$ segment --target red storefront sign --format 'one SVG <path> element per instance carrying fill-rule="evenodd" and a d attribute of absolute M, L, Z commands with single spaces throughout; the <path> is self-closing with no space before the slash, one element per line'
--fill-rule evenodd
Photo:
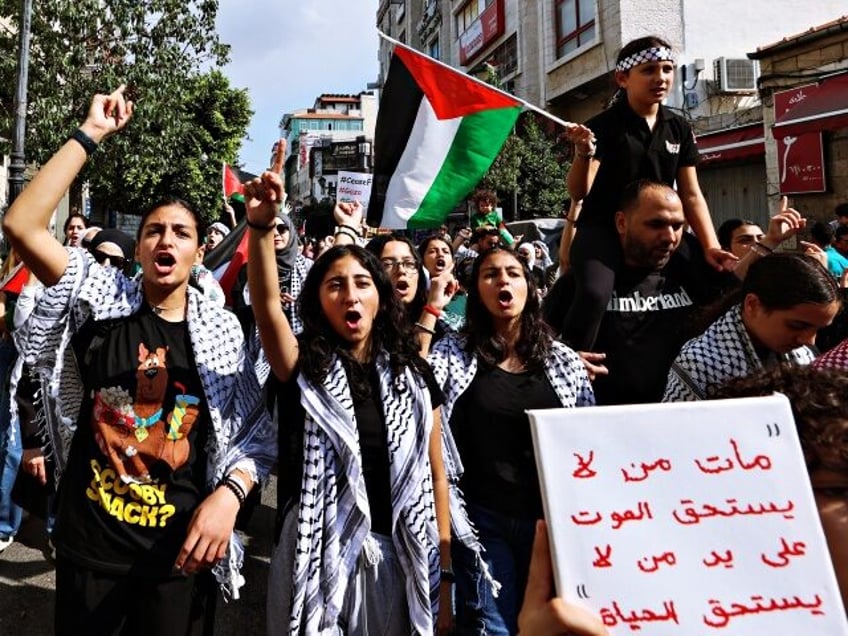
<path fill-rule="evenodd" d="M 790 135 L 782 135 L 775 129 L 775 136 L 778 154 L 779 182 L 779 190 L 780 194 L 822 192 L 826 190 L 826 184 L 823 152 L 822 133 L 818 132 L 802 133 L 794 136 Z"/>
<path fill-rule="evenodd" d="M 707 165 L 737 160 L 750 160 L 764 156 L 765 147 L 762 122 L 759 122 L 751 125 L 721 130 L 699 135 L 696 140 L 701 159 L 699 165 Z"/>
<path fill-rule="evenodd" d="M 503 0 L 496 0 L 491 5 L 487 7 L 471 25 L 460 36 L 460 63 L 465 66 L 488 45 L 503 34 L 505 29 L 504 4 Z"/>
<path fill-rule="evenodd" d="M 838 129 L 848 127 L 848 73 L 843 72 L 822 78 L 819 82 L 800 86 L 774 93 L 774 105 L 775 115 L 774 134 L 775 138 L 787 136 L 798 136 L 803 133 Z"/>

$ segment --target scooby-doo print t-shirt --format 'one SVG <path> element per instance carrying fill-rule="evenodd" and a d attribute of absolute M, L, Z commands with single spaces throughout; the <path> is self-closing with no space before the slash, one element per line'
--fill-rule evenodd
<path fill-rule="evenodd" d="M 208 410 L 192 352 L 187 324 L 164 321 L 146 306 L 130 318 L 110 323 L 87 323 L 75 337 L 74 346 L 86 391 L 64 478 L 60 482 L 59 508 L 54 536 L 58 553 L 85 567 L 111 573 L 131 573 L 161 577 L 171 573 L 193 512 L 205 495 L 205 449 L 209 426 Z"/>

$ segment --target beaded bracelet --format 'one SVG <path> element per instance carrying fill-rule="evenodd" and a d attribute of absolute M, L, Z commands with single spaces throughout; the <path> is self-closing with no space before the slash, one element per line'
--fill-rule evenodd
<path fill-rule="evenodd" d="M 247 497 L 247 493 L 240 479 L 238 479 L 231 475 L 228 475 L 219 482 L 219 487 L 224 486 L 234 494 L 238 500 L 240 506 L 244 505 Z"/>

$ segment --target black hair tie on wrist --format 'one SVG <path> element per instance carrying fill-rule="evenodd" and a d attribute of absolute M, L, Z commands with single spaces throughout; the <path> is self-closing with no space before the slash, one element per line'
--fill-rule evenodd
<path fill-rule="evenodd" d="M 271 225 L 265 226 L 251 222 L 250 220 L 246 218 L 246 223 L 248 227 L 258 230 L 268 232 L 276 227 L 276 222 L 272 223 Z"/>
<path fill-rule="evenodd" d="M 97 150 L 98 144 L 80 129 L 76 129 L 71 135 L 69 139 L 71 139 L 79 143 L 83 148 L 88 156 L 90 156 Z"/>

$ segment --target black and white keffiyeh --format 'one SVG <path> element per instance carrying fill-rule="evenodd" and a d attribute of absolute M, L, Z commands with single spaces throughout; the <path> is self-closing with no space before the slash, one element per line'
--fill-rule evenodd
<path fill-rule="evenodd" d="M 458 399 L 469 387 L 477 373 L 478 363 L 477 357 L 466 350 L 466 335 L 451 332 L 447 334 L 432 347 L 428 359 L 438 384 L 444 393 L 444 402 L 441 407 L 442 421 L 442 442 L 444 463 L 449 485 L 452 540 L 461 542 L 477 555 L 477 564 L 496 595 L 501 585 L 494 580 L 481 554 L 483 548 L 465 509 L 464 499 L 458 485 L 464 469 L 450 426 L 452 413 Z M 577 354 L 563 343 L 554 340 L 549 356 L 545 362 L 545 373 L 563 407 L 595 406 L 594 394 L 585 368 Z"/>
<path fill-rule="evenodd" d="M 140 276 L 130 279 L 117 269 L 98 266 L 87 251 L 70 247 L 68 265 L 60 280 L 41 294 L 28 320 L 14 332 L 15 342 L 22 359 L 37 375 L 42 391 L 47 393 L 55 408 L 41 408 L 44 432 L 53 450 L 58 470 L 66 465 L 69 426 L 76 424 L 82 400 L 84 384 L 71 349 L 71 337 L 88 320 L 103 321 L 130 316 L 139 310 L 144 300 Z M 211 424 L 207 449 L 206 483 L 210 492 L 225 474 L 240 468 L 256 482 L 267 476 L 276 458 L 277 448 L 275 427 L 267 412 L 257 374 L 249 371 L 255 362 L 246 356 L 245 340 L 240 325 L 234 315 L 205 298 L 189 285 L 187 303 L 187 325 L 193 353 L 206 400 Z M 243 549 L 237 535 L 233 533 L 227 555 L 215 566 L 214 573 L 225 595 L 239 598 L 238 588 L 244 583 L 240 571 L 243 559 Z"/>
<path fill-rule="evenodd" d="M 297 543 L 295 554 L 292 607 L 288 634 L 336 634 L 345 594 L 356 573 L 361 558 L 372 564 L 379 559 L 375 541 L 370 535 L 370 512 L 364 479 L 357 426 L 347 376 L 340 359 L 336 356 L 322 386 L 315 386 L 301 374 L 298 379 L 302 404 L 306 413 L 304 432 L 304 464 L 298 513 Z M 386 422 L 391 484 L 393 543 L 406 578 L 406 591 L 412 634 L 431 634 L 437 609 L 439 581 L 439 541 L 428 447 L 433 418 L 429 393 L 408 367 L 400 377 L 392 377 L 386 354 L 377 357 L 381 399 Z"/>
<path fill-rule="evenodd" d="M 702 335 L 686 342 L 671 367 L 662 402 L 695 401 L 705 399 L 710 389 L 736 377 L 743 377 L 763 368 L 764 364 L 758 355 L 742 320 L 741 305 L 737 305 L 714 322 Z M 803 365 L 810 364 L 816 355 L 809 347 L 803 346 L 782 355 L 774 354 L 774 362 L 787 362 Z"/>
<path fill-rule="evenodd" d="M 661 46 L 654 46 L 642 50 L 632 54 L 616 64 L 616 71 L 624 72 L 644 63 L 656 61 L 674 61 L 674 57 L 673 52 L 670 48 Z"/>

